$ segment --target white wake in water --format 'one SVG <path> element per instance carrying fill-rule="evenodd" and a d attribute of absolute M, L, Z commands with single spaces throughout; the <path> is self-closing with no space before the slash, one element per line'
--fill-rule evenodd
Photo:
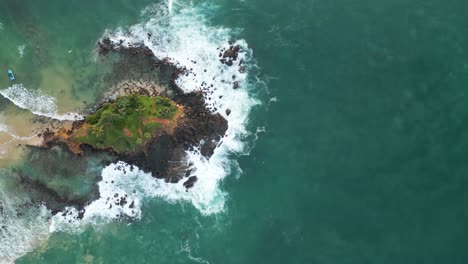
<path fill-rule="evenodd" d="M 47 95 L 39 91 L 31 91 L 26 88 L 21 84 L 16 84 L 3 90 L 0 90 L 0 94 L 17 106 L 23 109 L 28 110 L 37 115 L 43 116 L 58 120 L 69 120 L 71 121 L 83 119 L 81 115 L 74 113 L 59 114 L 58 111 L 55 98 Z"/>
<path fill-rule="evenodd" d="M 18 46 L 18 51 L 20 58 L 23 58 L 25 49 L 26 47 L 26 45 L 22 45 Z"/>

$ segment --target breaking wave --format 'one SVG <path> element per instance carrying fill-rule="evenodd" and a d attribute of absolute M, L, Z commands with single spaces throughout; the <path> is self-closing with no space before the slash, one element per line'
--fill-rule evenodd
<path fill-rule="evenodd" d="M 16 84 L 3 90 L 0 90 L 0 94 L 7 99 L 20 108 L 28 110 L 32 112 L 33 114 L 48 117 L 54 119 L 63 121 L 68 120 L 72 121 L 75 120 L 79 120 L 83 118 L 80 114 L 74 113 L 59 114 L 57 109 L 56 100 L 54 97 L 49 96 L 45 94 L 40 91 L 31 91 L 26 88 L 21 84 Z"/>
<path fill-rule="evenodd" d="M 15 259 L 29 252 L 46 241 L 50 234 L 49 230 L 48 217 L 50 217 L 50 213 L 45 206 L 31 206 L 27 197 L 22 197 L 17 193 L 10 193 L 6 190 L 0 188 L 0 263 L 13 263 Z M 4 176 L 1 170 L 0 176 Z"/>
<path fill-rule="evenodd" d="M 80 231 L 80 228 L 89 224 L 102 224 L 125 218 L 137 219 L 141 217 L 141 205 L 144 199 L 160 197 L 172 202 L 178 201 L 182 198 L 190 201 L 191 195 L 183 185 L 182 181 L 176 184 L 166 182 L 162 179 L 156 179 L 150 174 L 144 172 L 137 167 L 121 161 L 110 165 L 105 168 L 102 173 L 102 179 L 99 183 L 100 198 L 87 206 L 81 220 L 78 217 L 79 212 L 73 207 L 66 208 L 64 212 L 58 214 L 53 217 L 50 229 L 52 232 L 60 230 L 61 231 L 73 232 Z"/>

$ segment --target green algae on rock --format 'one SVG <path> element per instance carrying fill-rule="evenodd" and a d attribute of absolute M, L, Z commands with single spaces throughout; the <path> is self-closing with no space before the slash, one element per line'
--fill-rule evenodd
<path fill-rule="evenodd" d="M 153 97 L 142 95 L 131 94 L 126 96 L 119 97 L 114 101 L 105 103 L 96 111 L 85 119 L 81 126 L 70 131 L 66 135 L 62 134 L 67 140 L 72 150 L 79 153 L 79 145 L 83 144 L 87 144 L 97 149 L 111 149 L 119 153 L 127 152 L 139 147 L 149 141 L 157 133 L 163 129 L 173 127 L 183 107 L 178 107 L 173 101 L 167 98 L 159 96 Z"/>

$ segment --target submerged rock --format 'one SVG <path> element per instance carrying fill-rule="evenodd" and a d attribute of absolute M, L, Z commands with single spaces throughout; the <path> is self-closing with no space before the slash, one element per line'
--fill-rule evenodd
<path fill-rule="evenodd" d="M 12 172 L 13 178 L 16 182 L 16 187 L 29 194 L 32 201 L 37 204 L 44 203 L 54 212 L 62 211 L 67 206 L 74 206 L 80 210 L 91 201 L 99 198 L 99 193 L 97 182 L 101 180 L 101 172 L 106 162 L 113 160 L 114 158 L 102 152 L 94 152 L 91 150 L 85 150 L 83 156 L 78 156 L 71 152 L 66 144 L 59 141 L 55 141 L 47 148 L 41 148 L 28 146 L 26 150 L 27 154 L 24 162 L 13 167 Z"/>

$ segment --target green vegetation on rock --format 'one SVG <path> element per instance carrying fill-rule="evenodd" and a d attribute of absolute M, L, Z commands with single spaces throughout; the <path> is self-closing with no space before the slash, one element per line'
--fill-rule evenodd
<path fill-rule="evenodd" d="M 85 143 L 101 149 L 110 148 L 118 152 L 122 152 L 134 149 L 153 137 L 151 136 L 165 124 L 171 121 L 176 114 L 178 109 L 175 103 L 170 99 L 158 96 L 156 97 L 150 97 L 142 95 L 127 95 L 129 96 L 119 97 L 113 102 L 105 104 L 93 114 L 87 117 L 83 126 L 75 131 L 69 138 L 74 142 L 81 143 Z"/>

